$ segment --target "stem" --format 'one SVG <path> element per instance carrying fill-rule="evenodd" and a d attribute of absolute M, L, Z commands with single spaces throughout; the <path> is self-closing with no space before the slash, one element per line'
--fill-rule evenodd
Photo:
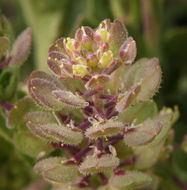
<path fill-rule="evenodd" d="M 8 66 L 12 57 L 8 57 L 7 59 L 3 61 L 0 65 L 0 69 L 1 69 Z"/>
<path fill-rule="evenodd" d="M 108 179 L 106 177 L 103 173 L 98 173 L 98 175 L 100 178 L 102 182 L 102 185 L 106 185 L 108 183 Z"/>
<path fill-rule="evenodd" d="M 100 136 L 97 140 L 97 146 L 98 150 L 103 151 L 103 141 L 101 137 Z"/>
<path fill-rule="evenodd" d="M 181 187 L 182 190 L 187 190 L 187 185 L 182 182 L 177 176 L 173 174 L 172 177 L 174 181 L 177 185 Z"/>
<path fill-rule="evenodd" d="M 106 116 L 108 120 L 112 118 L 113 117 L 118 115 L 118 111 L 114 111 L 110 113 Z"/>
<path fill-rule="evenodd" d="M 6 109 L 6 110 L 10 111 L 13 107 L 13 105 L 5 101 L 2 101 L 0 104 L 0 105 Z"/>
<path fill-rule="evenodd" d="M 128 166 L 129 165 L 133 165 L 136 161 L 137 156 L 132 156 L 131 158 L 127 159 L 126 159 L 120 163 L 118 167 Z"/>
<path fill-rule="evenodd" d="M 78 147 L 66 144 L 64 144 L 61 142 L 57 143 L 52 143 L 53 147 L 58 148 L 63 148 L 68 151 L 68 152 L 74 156 L 76 154 L 80 151 L 80 148 Z"/>
<path fill-rule="evenodd" d="M 85 147 L 85 148 L 81 150 L 75 155 L 74 156 L 74 157 L 68 160 L 65 164 L 68 164 L 66 165 L 71 164 L 79 163 L 82 158 L 91 148 L 89 147 L 94 143 L 89 143 L 89 145 Z"/>
<path fill-rule="evenodd" d="M 82 188 L 89 186 L 90 179 L 91 175 L 90 174 L 85 176 L 84 176 L 78 185 L 81 189 Z"/>

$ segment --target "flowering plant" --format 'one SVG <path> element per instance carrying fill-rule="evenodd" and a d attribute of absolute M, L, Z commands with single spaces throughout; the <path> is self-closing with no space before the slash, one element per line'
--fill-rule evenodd
<path fill-rule="evenodd" d="M 76 32 L 74 39 L 68 38 L 62 38 L 49 48 L 49 53 L 47 64 L 52 73 L 50 74 L 40 71 L 33 71 L 28 80 L 28 89 L 30 96 L 22 99 L 18 101 L 9 113 L 8 122 L 8 127 L 14 127 L 26 123 L 28 130 L 18 132 L 15 136 L 15 141 L 18 147 L 24 150 L 27 154 L 36 158 L 37 162 L 34 168 L 35 172 L 41 174 L 45 180 L 60 185 L 56 188 L 62 190 L 67 188 L 76 189 L 82 188 L 91 189 L 124 189 L 128 190 L 138 188 L 151 188 L 158 180 L 154 173 L 150 170 L 157 160 L 168 156 L 170 152 L 165 152 L 170 128 L 173 123 L 178 117 L 178 111 L 176 106 L 173 110 L 169 108 L 163 108 L 159 113 L 156 104 L 152 98 L 158 90 L 161 80 L 161 69 L 157 58 L 148 59 L 146 58 L 141 59 L 132 64 L 136 56 L 136 44 L 132 37 L 128 37 L 127 31 L 123 24 L 118 20 L 111 22 L 108 19 L 101 22 L 101 24 L 94 30 L 86 26 L 79 28 Z M 59 149 L 60 151 L 54 153 L 53 149 Z"/>

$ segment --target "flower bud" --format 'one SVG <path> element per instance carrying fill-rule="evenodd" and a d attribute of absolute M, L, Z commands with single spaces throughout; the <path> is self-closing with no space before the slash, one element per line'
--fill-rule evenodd
<path fill-rule="evenodd" d="M 101 58 L 100 59 L 99 63 L 98 64 L 99 67 L 102 68 L 108 68 L 106 67 L 110 66 L 111 62 L 112 64 L 113 58 L 113 54 L 111 50 L 107 50 L 109 51 L 104 52 Z"/>
<path fill-rule="evenodd" d="M 109 40 L 110 34 L 107 30 L 108 29 L 102 28 L 98 28 L 100 29 L 97 29 L 94 35 L 94 39 L 97 41 L 107 42 Z"/>
<path fill-rule="evenodd" d="M 74 39 L 72 39 L 68 37 L 69 38 L 64 39 L 64 46 L 66 50 L 68 53 L 72 53 L 73 51 L 78 50 L 80 46 L 79 47 L 79 42 Z"/>
<path fill-rule="evenodd" d="M 90 68 L 88 66 L 80 64 L 76 65 L 73 65 L 72 69 L 73 67 L 73 74 L 74 76 L 83 78 L 85 75 L 89 74 L 89 72 Z"/>
<path fill-rule="evenodd" d="M 87 62 L 88 66 L 93 67 L 97 66 L 98 61 L 97 56 L 93 53 L 88 53 L 87 56 Z"/>

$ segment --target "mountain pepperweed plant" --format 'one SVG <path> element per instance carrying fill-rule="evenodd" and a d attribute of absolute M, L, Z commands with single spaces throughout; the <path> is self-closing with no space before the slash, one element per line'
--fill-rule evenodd
<path fill-rule="evenodd" d="M 133 38 L 128 36 L 127 30 L 119 20 L 111 22 L 107 18 L 94 30 L 87 26 L 83 26 L 76 31 L 75 38 L 61 38 L 53 45 L 49 49 L 49 53 L 47 64 L 52 73 L 50 74 L 38 70 L 32 72 L 28 80 L 28 85 L 29 97 L 25 97 L 17 102 L 13 108 L 9 113 L 8 122 L 9 127 L 13 127 L 25 123 L 28 129 L 27 132 L 20 132 L 15 136 L 15 140 L 20 149 L 27 146 L 27 154 L 32 148 L 35 153 L 31 155 L 36 158 L 37 162 L 34 167 L 34 171 L 43 176 L 44 179 L 54 184 L 54 188 L 60 190 L 71 189 L 76 190 L 81 188 L 86 189 L 129 190 L 139 188 L 153 189 L 159 181 L 152 169 L 155 164 L 158 160 L 169 156 L 169 152 L 165 151 L 169 141 L 170 128 L 179 114 L 176 106 L 173 110 L 169 108 L 164 108 L 158 112 L 156 103 L 151 99 L 158 90 L 161 80 L 162 72 L 157 58 L 143 58 L 133 63 L 136 56 L 136 44 Z"/>

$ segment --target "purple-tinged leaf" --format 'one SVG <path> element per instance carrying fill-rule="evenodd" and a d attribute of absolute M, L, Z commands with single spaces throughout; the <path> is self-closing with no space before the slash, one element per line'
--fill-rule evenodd
<path fill-rule="evenodd" d="M 53 110 L 61 110 L 63 107 L 63 103 L 58 100 L 52 93 L 52 91 L 57 89 L 57 87 L 52 83 L 46 80 L 35 78 L 37 79 L 31 79 L 30 84 L 30 91 L 34 97 L 36 99 L 37 99 L 36 103 L 39 102 L 45 106 L 44 108 L 46 109 Z"/>
<path fill-rule="evenodd" d="M 106 136 L 112 136 L 116 134 L 122 129 L 123 125 L 124 124 L 118 121 L 109 120 L 107 121 L 106 121 L 102 123 L 94 123 L 93 126 L 90 127 L 86 130 L 85 135 L 90 138 L 96 138 Z"/>
<path fill-rule="evenodd" d="M 113 171 L 111 170 L 118 166 L 119 162 L 119 159 L 111 154 L 104 154 L 100 156 L 94 155 L 90 155 L 86 157 L 84 161 L 83 161 L 79 167 L 79 171 L 83 174 L 93 174 L 101 172 L 107 173 Z"/>
<path fill-rule="evenodd" d="M 160 111 L 160 113 L 155 118 L 155 120 L 162 122 L 163 126 L 161 131 L 160 132 L 151 142 L 146 145 L 138 147 L 134 147 L 134 153 L 137 157 L 137 160 L 135 164 L 135 167 L 139 169 L 144 169 L 152 167 L 155 164 L 159 157 L 166 139 L 170 128 L 173 123 L 178 118 L 179 114 L 178 110 L 176 107 L 173 112 L 170 108 L 165 108 Z"/>
<path fill-rule="evenodd" d="M 27 155 L 31 157 L 36 157 L 40 154 L 38 153 L 45 152 L 43 153 L 47 154 L 52 151 L 52 146 L 49 144 L 47 144 L 32 134 L 27 132 L 27 133 L 22 132 L 18 132 L 14 134 L 14 142 L 17 148 L 22 152 Z"/>
<path fill-rule="evenodd" d="M 150 146 L 156 144 L 165 139 L 166 139 L 167 135 L 172 124 L 177 120 L 179 116 L 179 112 L 178 107 L 174 107 L 174 110 L 173 110 L 170 108 L 165 108 L 165 107 L 159 112 L 158 116 L 155 117 L 155 120 L 159 121 L 163 123 L 163 127 L 161 131 L 156 137 L 150 144 Z"/>
<path fill-rule="evenodd" d="M 64 86 L 63 80 L 61 80 L 55 76 L 53 75 L 48 74 L 42 71 L 36 70 L 37 71 L 33 71 L 30 76 L 29 79 L 32 80 L 30 79 L 34 79 L 38 78 L 36 79 L 41 79 L 45 80 L 54 84 L 54 86 L 55 86 L 60 89 L 66 89 L 65 84 Z"/>
<path fill-rule="evenodd" d="M 35 123 L 31 123 L 29 120 L 26 125 L 32 133 L 38 137 L 42 140 L 47 142 L 51 142 L 51 138 L 45 135 L 40 128 L 40 125 L 39 125 Z"/>
<path fill-rule="evenodd" d="M 128 128 L 126 134 L 125 132 L 124 140 L 127 145 L 132 146 L 137 146 L 145 144 L 149 142 L 155 138 L 159 133 L 161 130 L 163 126 L 163 122 L 158 120 L 159 119 L 147 119 L 142 123 L 134 126 L 130 126 L 129 130 L 128 132 Z"/>
<path fill-rule="evenodd" d="M 66 105 L 71 106 L 77 108 L 84 108 L 88 106 L 90 104 L 87 102 L 81 97 L 75 95 L 69 91 L 59 90 L 55 90 L 52 92 L 56 97 L 57 99 L 65 104 L 68 104 Z"/>
<path fill-rule="evenodd" d="M 30 51 L 31 43 L 31 32 L 30 28 L 28 28 L 22 32 L 18 37 L 15 42 L 13 46 L 13 48 L 11 52 L 11 56 L 12 58 L 10 62 L 10 66 L 20 66 L 26 59 L 27 58 Z"/>
<path fill-rule="evenodd" d="M 134 104 L 136 102 L 136 98 L 141 89 L 141 85 L 142 84 L 138 83 L 136 84 L 130 89 L 124 93 L 119 95 L 116 106 L 116 110 L 119 112 L 121 112 L 125 109 L 130 105 Z"/>
<path fill-rule="evenodd" d="M 10 43 L 9 39 L 8 38 L 4 36 L 0 36 L 0 58 L 1 60 L 2 56 L 4 56 L 9 47 Z"/>
<path fill-rule="evenodd" d="M 125 171 L 125 173 L 121 175 L 113 175 L 109 180 L 109 185 L 108 183 L 109 190 L 133 190 L 138 188 L 138 189 L 146 186 L 150 184 L 152 180 L 152 178 L 147 174 L 141 172 L 133 171 Z"/>
<path fill-rule="evenodd" d="M 61 60 L 63 59 L 65 59 L 69 58 L 65 55 L 59 52 L 53 52 L 55 51 L 51 52 L 50 52 L 47 60 L 47 64 L 49 68 L 55 75 L 60 76 L 61 76 L 61 72 L 63 65 L 62 63 L 61 65 Z"/>
<path fill-rule="evenodd" d="M 138 61 L 133 65 L 131 67 L 127 72 L 124 79 L 124 84 L 125 90 L 126 90 L 130 89 L 133 85 L 139 82 L 141 82 L 141 89 L 136 99 L 138 101 L 144 101 L 152 97 L 158 89 L 161 81 L 161 69 L 159 65 L 159 61 L 157 58 L 149 59 L 143 58 L 145 59 L 141 59 Z"/>
<path fill-rule="evenodd" d="M 30 97 L 25 97 L 21 99 L 14 105 L 14 106 L 10 111 L 8 115 L 8 119 L 7 126 L 11 128 L 18 126 L 24 123 L 25 121 L 26 123 L 25 117 L 26 113 L 31 112 L 29 111 L 34 111 L 39 110 L 39 109 Z"/>
<path fill-rule="evenodd" d="M 119 54 L 122 61 L 124 65 L 127 65 L 125 66 L 131 65 L 134 60 L 136 56 L 136 42 L 134 41 L 132 37 L 129 37 L 122 45 L 119 50 Z"/>
<path fill-rule="evenodd" d="M 75 145 L 80 144 L 83 138 L 83 136 L 81 132 L 77 130 L 73 129 L 69 128 L 71 127 L 60 126 L 56 124 L 48 124 L 40 126 L 40 130 L 44 133 L 43 134 L 50 138 L 52 142 L 62 142 L 68 144 Z"/>

